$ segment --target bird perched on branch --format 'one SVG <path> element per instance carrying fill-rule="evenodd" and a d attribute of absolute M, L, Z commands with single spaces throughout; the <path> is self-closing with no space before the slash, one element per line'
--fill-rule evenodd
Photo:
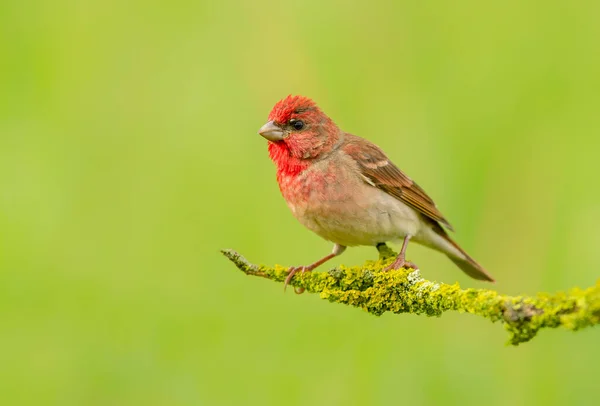
<path fill-rule="evenodd" d="M 410 240 L 446 254 L 460 269 L 473 278 L 488 281 L 494 281 L 490 274 L 451 239 L 445 229 L 452 230 L 451 226 L 425 191 L 400 170 L 379 147 L 369 141 L 341 130 L 311 99 L 301 96 L 289 96 L 275 104 L 269 115 L 267 123 L 260 128 L 259 134 L 268 140 L 268 152 L 277 168 L 277 181 L 282 194 L 295 217 L 305 226 L 323 238 L 335 244 L 331 253 L 307 266 L 291 267 L 285 283 L 286 287 L 296 271 L 310 271 L 334 257 L 343 253 L 348 246 L 376 246 L 381 243 L 402 240 L 402 247 L 396 259 L 386 270 L 408 267 L 417 269 L 416 265 L 406 261 L 406 249 Z"/>

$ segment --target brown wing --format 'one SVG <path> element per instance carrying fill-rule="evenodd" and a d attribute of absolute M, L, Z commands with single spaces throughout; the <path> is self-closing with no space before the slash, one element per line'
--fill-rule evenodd
<path fill-rule="evenodd" d="M 363 175 L 369 183 L 393 196 L 422 214 L 452 230 L 453 228 L 437 208 L 434 202 L 425 192 L 425 191 L 414 182 L 389 160 L 385 154 L 375 145 L 361 138 L 347 134 L 348 143 L 343 148 L 346 153 L 356 160 L 360 170 Z"/>

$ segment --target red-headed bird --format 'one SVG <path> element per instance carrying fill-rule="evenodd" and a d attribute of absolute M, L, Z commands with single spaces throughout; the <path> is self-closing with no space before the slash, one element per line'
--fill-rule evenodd
<path fill-rule="evenodd" d="M 367 140 L 343 131 L 310 99 L 302 96 L 289 96 L 275 104 L 265 125 L 260 128 L 259 134 L 268 140 L 269 155 L 277 167 L 277 179 L 281 192 L 293 214 L 302 224 L 323 238 L 335 244 L 331 253 L 308 266 L 292 267 L 285 282 L 286 286 L 297 271 L 310 271 L 334 257 L 343 253 L 348 246 L 373 246 L 390 241 L 404 240 L 396 260 L 385 270 L 398 269 L 405 266 L 417 269 L 416 265 L 406 261 L 405 257 L 407 245 L 410 240 L 444 253 L 462 270 L 471 277 L 479 280 L 494 281 L 490 274 L 449 237 L 444 228 L 452 229 L 431 198 L 393 163 L 380 148 Z"/>

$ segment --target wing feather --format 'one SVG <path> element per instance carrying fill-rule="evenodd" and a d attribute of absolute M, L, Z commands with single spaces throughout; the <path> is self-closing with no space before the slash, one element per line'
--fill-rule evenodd
<path fill-rule="evenodd" d="M 343 148 L 344 152 L 352 157 L 357 163 L 362 175 L 367 183 L 382 190 L 406 204 L 425 216 L 445 226 L 450 230 L 454 230 L 437 208 L 433 200 L 427 195 L 425 191 L 406 175 L 394 164 L 390 161 L 380 148 L 366 140 L 346 133 L 346 144 Z"/>

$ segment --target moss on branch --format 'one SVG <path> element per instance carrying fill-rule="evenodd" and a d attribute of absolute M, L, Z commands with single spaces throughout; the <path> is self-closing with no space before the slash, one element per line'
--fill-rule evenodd
<path fill-rule="evenodd" d="M 386 312 L 422 314 L 429 316 L 440 316 L 443 312 L 451 310 L 469 313 L 484 317 L 494 322 L 501 321 L 510 336 L 509 343 L 516 345 L 531 340 L 541 328 L 563 327 L 574 331 L 586 327 L 600 324 L 600 280 L 592 287 L 585 289 L 574 288 L 567 293 L 561 292 L 554 294 L 540 293 L 534 296 L 506 296 L 489 289 L 461 289 L 458 284 L 450 285 L 423 280 L 418 270 L 413 269 L 382 272 L 396 254 L 388 247 L 382 244 L 379 248 L 380 258 L 376 261 L 367 261 L 362 267 L 350 267 L 340 266 L 325 272 L 297 273 L 290 282 L 292 286 L 313 293 L 319 293 L 321 298 L 361 308 L 374 315 L 380 315 Z M 247 275 L 261 276 L 282 283 L 288 274 L 288 268 L 280 266 L 270 267 L 252 264 L 234 250 L 223 250 L 222 253 Z"/>

